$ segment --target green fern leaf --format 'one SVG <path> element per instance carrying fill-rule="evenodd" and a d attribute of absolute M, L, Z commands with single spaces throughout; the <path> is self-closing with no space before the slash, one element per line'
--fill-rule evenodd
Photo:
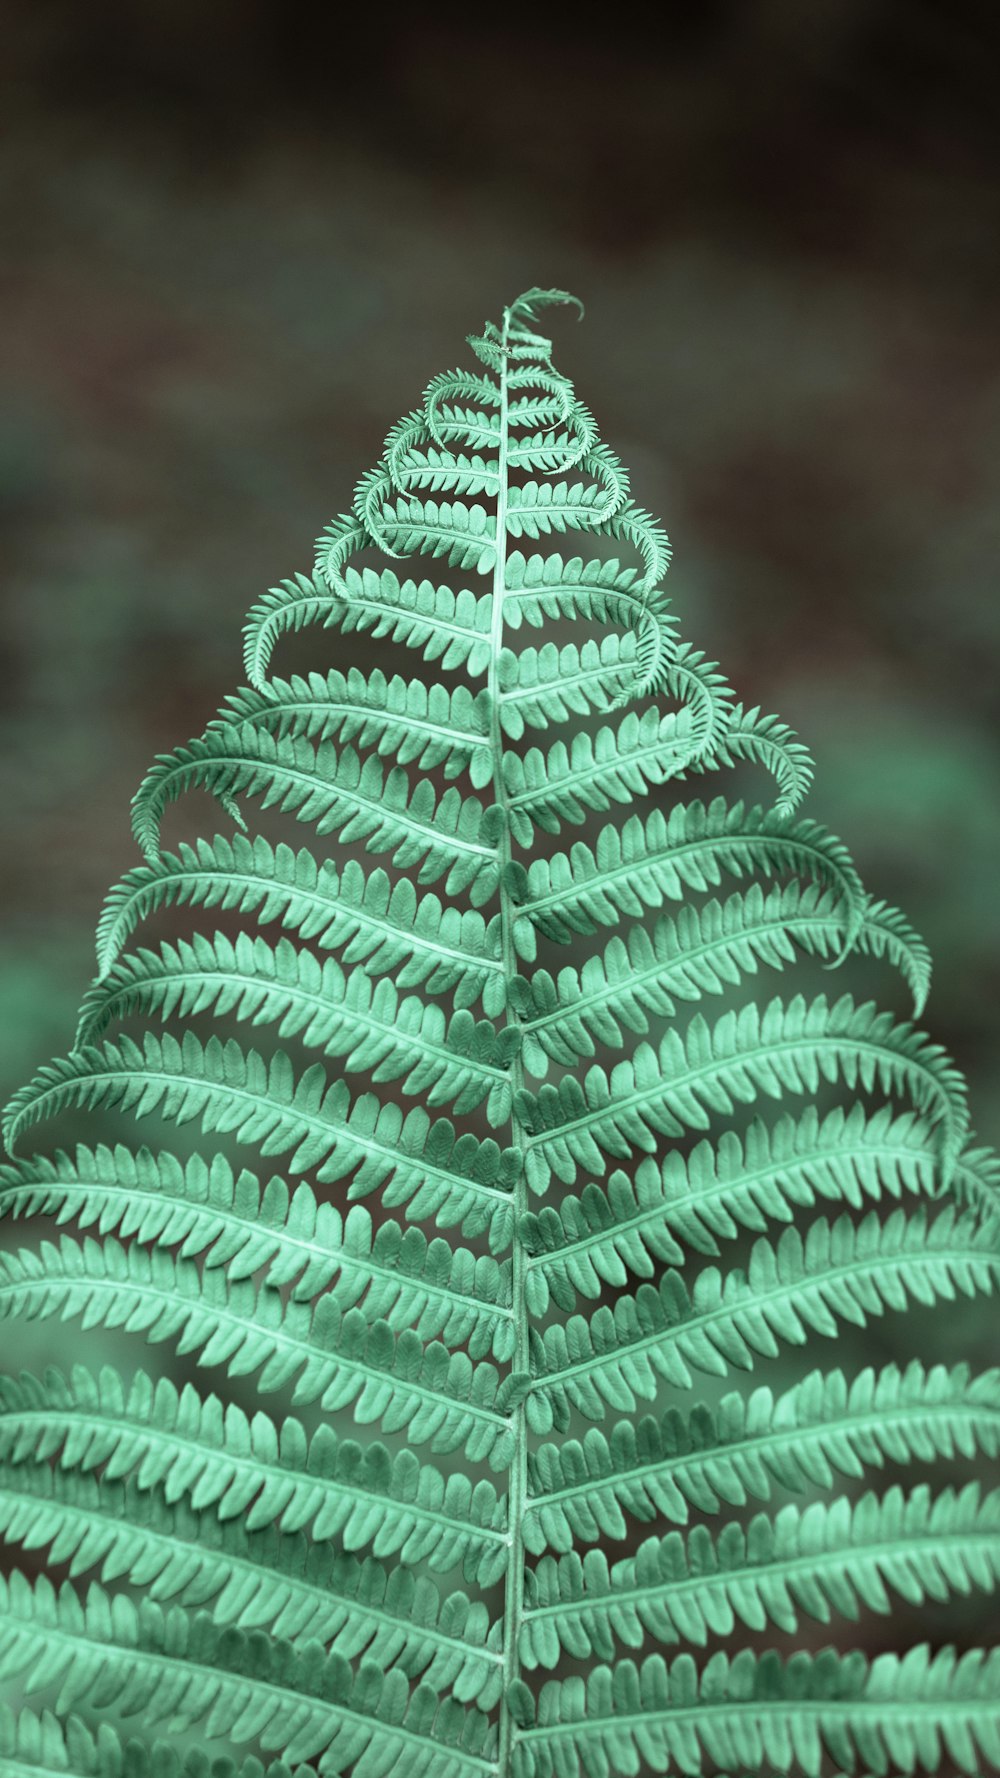
<path fill-rule="evenodd" d="M 755 1002 L 710 1024 L 698 1013 L 681 1034 L 669 1029 L 656 1052 L 644 1044 L 609 1074 L 594 1066 L 581 1081 L 569 1075 L 558 1086 L 520 1095 L 518 1112 L 529 1135 L 526 1168 L 532 1189 L 543 1192 L 552 1173 L 572 1185 L 581 1166 L 602 1175 L 608 1154 L 627 1159 L 635 1148 L 654 1150 L 656 1136 L 679 1137 L 689 1128 L 706 1128 L 714 1114 L 732 1112 L 736 1103 L 753 1102 L 761 1093 L 773 1098 L 816 1091 L 822 1081 L 842 1080 L 851 1088 L 910 1095 L 916 1107 L 941 1126 L 941 1160 L 945 1170 L 955 1162 L 968 1128 L 961 1078 L 940 1047 L 869 1003 L 857 1007 L 848 995 L 831 1006 L 824 995 L 809 1003 L 797 995 L 789 1004 L 774 999 L 761 1011 Z"/>
<path fill-rule="evenodd" d="M 532 961 L 537 951 L 533 928 L 555 942 L 567 942 L 574 933 L 588 934 L 618 923 L 622 913 L 640 919 L 647 908 L 660 908 L 667 899 L 682 899 L 688 890 L 702 892 L 721 883 L 723 869 L 739 877 L 754 868 L 767 876 L 792 870 L 838 891 L 844 899 L 849 942 L 862 924 L 865 894 L 845 848 L 810 820 L 790 825 L 786 819 L 758 808 L 746 812 L 740 803 L 730 809 L 718 798 L 707 809 L 699 803 L 675 805 L 668 818 L 655 810 L 646 823 L 630 816 L 621 828 L 604 827 L 592 849 L 577 841 L 571 852 L 533 861 L 528 871 L 514 864 L 506 887 L 522 909 L 517 929 L 519 954 Z"/>
<path fill-rule="evenodd" d="M 269 1063 L 258 1053 L 212 1037 L 204 1047 L 190 1030 L 180 1042 L 169 1034 L 160 1039 L 148 1031 L 142 1051 L 128 1036 L 77 1053 L 47 1066 L 11 1101 L 3 1133 L 12 1153 L 25 1128 L 72 1106 L 111 1105 L 141 1117 L 156 1111 L 180 1123 L 199 1117 L 203 1130 L 228 1132 L 266 1156 L 291 1151 L 288 1166 L 293 1173 L 314 1169 L 321 1184 L 354 1173 L 349 1196 L 360 1197 L 383 1186 L 384 1204 L 408 1204 L 415 1215 L 435 1215 L 443 1227 L 460 1222 L 469 1235 L 489 1229 L 495 1252 L 506 1247 L 512 1214 L 510 1184 L 520 1165 L 520 1151 L 464 1134 L 458 1137 L 447 1118 L 432 1122 L 421 1106 L 404 1116 L 394 1103 L 382 1105 L 371 1092 L 352 1101 L 344 1080 L 329 1083 L 319 1063 L 296 1078 L 287 1054 L 279 1050 Z"/>
<path fill-rule="evenodd" d="M 849 1501 L 783 1507 L 773 1520 L 760 1513 L 745 1527 L 730 1520 L 715 1537 L 701 1525 L 685 1539 L 677 1532 L 647 1539 L 634 1555 L 610 1565 L 601 1550 L 544 1559 L 532 1572 L 526 1602 L 520 1652 L 526 1667 L 556 1667 L 564 1651 L 576 1658 L 614 1659 L 620 1648 L 642 1648 L 647 1640 L 705 1646 L 713 1635 L 730 1635 L 735 1628 L 799 1630 L 800 1610 L 826 1624 L 836 1612 L 855 1620 L 862 1605 L 884 1614 L 892 1610 L 889 1587 L 913 1606 L 979 1585 L 990 1591 L 1000 1578 L 1000 1492 L 982 1499 L 974 1482 L 959 1493 L 947 1490 L 933 1497 L 925 1485 L 906 1497 L 899 1488 Z"/>
<path fill-rule="evenodd" d="M 951 1649 L 934 1656 L 920 1646 L 902 1659 L 884 1654 L 868 1666 L 860 1655 L 840 1659 L 829 1649 L 814 1657 L 799 1653 L 784 1666 L 773 1656 L 714 1654 L 699 1676 L 690 1655 L 679 1656 L 668 1666 L 660 1656 L 594 1669 L 585 1685 L 581 1679 L 547 1682 L 536 1715 L 521 1733 L 517 1771 L 521 1778 L 535 1778 L 566 1769 L 567 1755 L 587 1773 L 634 1772 L 641 1756 L 653 1770 L 688 1769 L 703 1758 L 719 1769 L 756 1768 L 763 1762 L 782 1771 L 791 1763 L 815 1778 L 827 1751 L 849 1772 L 860 1761 L 878 1773 L 894 1766 L 936 1768 L 945 1751 L 964 1772 L 976 1772 L 979 1760 L 1000 1761 L 1000 1744 L 995 1707 L 1000 1661 L 977 1652 L 958 1658 Z"/>
<path fill-rule="evenodd" d="M 758 883 L 720 903 L 712 900 L 699 909 L 683 907 L 676 920 L 661 916 L 651 932 L 642 924 L 633 925 L 624 940 L 617 935 L 579 971 L 564 967 L 556 981 L 547 971 L 538 971 L 520 992 L 518 999 L 535 1074 L 546 1072 L 540 1053 L 568 1066 L 595 1053 L 597 1042 L 621 1047 L 624 1029 L 646 1035 L 650 1016 L 673 1017 L 679 1000 L 696 1001 L 706 994 L 720 994 L 763 964 L 779 969 L 796 960 L 800 950 L 825 958 L 840 956 L 845 930 L 843 915 L 835 896 L 816 885 L 791 884 L 766 894 Z M 875 903 L 866 909 L 854 942 L 857 950 L 888 958 L 901 970 L 914 995 L 917 1013 L 923 1008 L 929 983 L 929 964 L 924 946 L 896 910 Z"/>
<path fill-rule="evenodd" d="M 243 1516 L 248 1533 L 276 1524 L 289 1533 L 309 1526 L 314 1542 L 337 1539 L 349 1553 L 369 1547 L 379 1560 L 398 1555 L 411 1568 L 425 1562 L 434 1572 L 445 1572 L 460 1562 L 467 1581 L 489 1587 L 504 1571 L 506 1563 L 506 1509 L 491 1483 L 454 1472 L 445 1477 L 433 1463 L 418 1461 L 409 1450 L 392 1453 L 384 1444 L 340 1439 L 323 1424 L 310 1440 L 301 1422 L 289 1416 L 278 1425 L 259 1412 L 250 1418 L 234 1403 L 200 1397 L 190 1384 L 178 1391 L 168 1379 L 137 1374 L 127 1389 L 110 1366 L 96 1376 L 77 1366 L 68 1380 L 52 1369 L 41 1382 L 28 1374 L 4 1381 L 0 1404 L 0 1459 L 12 1463 L 47 1460 L 58 1452 L 62 1469 L 91 1469 L 101 1463 L 106 1479 L 121 1479 L 134 1471 L 140 1488 L 161 1487 L 168 1502 L 188 1495 L 196 1511 L 214 1507 L 222 1523 Z"/>
<path fill-rule="evenodd" d="M 464 666 L 471 676 L 482 676 L 490 667 L 491 600 L 463 587 L 457 590 L 447 585 L 434 586 L 428 581 L 400 580 L 391 569 L 378 575 L 367 569 L 360 575 L 351 568 L 345 576 L 346 607 L 338 611 L 339 624 L 345 633 L 364 632 L 418 649 L 426 660 L 437 662 L 446 670 Z"/>
<path fill-rule="evenodd" d="M 14 1778 L 630 1778 L 642 1772 L 750 1778 L 884 1778 L 1000 1765 L 1000 1653 L 919 1644 L 1000 1583 L 1000 1491 L 980 1479 L 1000 1455 L 1000 1369 L 914 1359 L 857 1365 L 870 1324 L 914 1308 L 932 1317 L 989 1298 L 1000 1284 L 1000 1158 L 974 1143 L 961 1075 L 940 1045 L 901 1015 L 854 994 L 755 993 L 763 975 L 871 964 L 924 1015 L 931 960 L 903 914 L 867 893 L 845 845 L 799 809 L 813 773 L 806 749 L 779 718 L 738 700 L 719 667 L 680 635 L 663 583 L 671 548 L 539 331 L 541 315 L 576 298 L 536 286 L 468 339 L 476 365 L 435 376 L 317 542 L 314 567 L 269 589 L 248 613 L 242 684 L 194 739 L 155 760 L 132 804 L 141 861 L 109 893 L 73 1049 L 39 1069 L 6 1108 L 0 1214 L 24 1239 L 0 1254 L 0 1316 L 15 1342 L 28 1322 L 74 1342 L 67 1363 L 0 1377 L 0 1539 L 33 1566 L 0 1582 L 0 1688 L 23 1709 L 0 1704 L 0 1769 Z M 736 769 L 763 777 L 760 803 L 680 796 L 682 782 Z M 333 632 L 333 666 L 275 674 L 287 637 Z M 209 793 L 224 830 L 163 845 L 161 828 L 186 818 L 189 790 Z M 867 1662 L 850 1627 L 872 1613 L 901 1652 Z M 837 1340 L 834 1367 L 816 1370 L 816 1347 Z M 838 1638 L 817 1650 L 809 1619 Z"/>
<path fill-rule="evenodd" d="M 528 726 L 546 728 L 575 714 L 585 716 L 590 709 L 607 709 L 623 677 L 634 678 L 636 651 L 634 636 L 611 633 L 598 642 L 590 638 L 580 648 L 570 642 L 560 649 L 550 642 L 539 649 L 529 647 L 517 652 L 505 650 L 498 665 L 502 727 L 510 739 L 518 740 Z"/>
<path fill-rule="evenodd" d="M 261 923 L 279 919 L 286 928 L 324 948 L 342 950 L 346 962 L 364 964 L 372 974 L 394 973 L 401 987 L 425 984 L 428 992 L 453 992 L 457 1006 L 473 1006 L 480 997 L 485 1011 L 494 1017 L 504 1009 L 505 997 L 498 920 L 487 922 L 477 910 L 444 906 L 434 893 L 418 896 L 407 877 L 393 885 L 382 868 L 367 873 L 351 858 L 339 873 L 329 860 L 319 864 L 307 848 L 272 847 L 259 835 L 251 841 L 238 834 L 231 840 L 201 841 L 193 848 L 181 843 L 176 855 L 162 852 L 154 863 L 133 869 L 109 895 L 98 933 L 98 964 L 102 980 L 137 927 L 152 914 L 173 903 L 257 914 Z"/>
<path fill-rule="evenodd" d="M 428 1105 L 453 1104 L 457 1111 L 468 1111 L 487 1099 L 489 1120 L 498 1127 L 509 1119 L 511 1092 L 508 1067 L 521 1042 L 516 1032 L 497 1034 L 492 1022 L 460 1009 L 448 1021 L 440 1008 L 415 996 L 401 997 L 390 980 L 377 981 L 358 971 L 346 977 L 340 965 L 282 939 L 275 948 L 242 933 L 234 944 L 217 933 L 213 941 L 199 936 L 176 947 L 164 944 L 158 954 L 143 949 L 114 967 L 85 1001 L 77 1034 L 78 1048 L 93 1042 L 113 1019 L 138 1009 L 187 1018 L 212 1010 L 219 1017 L 233 1012 L 257 1025 L 273 1022 L 281 1038 L 298 1037 L 305 1046 L 342 1059 L 345 1072 L 369 1072 L 375 1081 L 400 1080 L 403 1093 L 426 1095 Z"/>
<path fill-rule="evenodd" d="M 606 726 L 593 737 L 584 732 L 576 735 L 569 749 L 559 740 L 545 753 L 534 747 L 523 756 L 508 754 L 505 765 L 505 783 L 512 833 L 521 844 L 528 844 L 535 826 L 547 832 L 559 832 L 564 822 L 581 823 L 588 810 L 604 810 L 616 802 L 627 803 L 651 785 L 659 785 L 683 774 L 698 756 L 699 745 L 683 715 L 650 711 L 641 718 L 630 712 L 614 730 Z"/>
<path fill-rule="evenodd" d="M 271 589 L 250 611 L 245 629 L 244 663 L 248 679 L 254 685 L 263 686 L 274 645 L 282 633 L 293 633 L 316 620 L 329 626 L 337 622 L 339 599 L 331 590 L 325 579 L 300 574 Z M 365 541 L 363 533 L 348 531 L 359 547 Z"/>
<path fill-rule="evenodd" d="M 438 1239 L 428 1241 L 419 1228 L 384 1219 L 376 1228 L 368 1208 L 355 1204 L 344 1216 L 301 1181 L 292 1194 L 283 1178 L 275 1176 L 264 1185 L 247 1169 L 236 1174 L 221 1154 L 208 1164 L 197 1155 L 183 1165 L 169 1152 L 155 1156 L 145 1149 L 135 1153 L 120 1143 L 113 1151 L 105 1147 L 0 1168 L 0 1215 L 34 1216 L 42 1213 L 162 1248 L 177 1247 L 182 1258 L 199 1257 L 206 1268 L 224 1268 L 230 1282 L 253 1276 L 275 1288 L 290 1287 L 292 1297 L 307 1301 L 321 1293 L 342 1309 L 362 1304 L 370 1320 L 384 1320 L 395 1332 L 411 1325 L 422 1338 L 441 1338 L 451 1347 L 466 1345 L 471 1356 L 510 1359 L 514 1341 L 509 1265 Z"/>
<path fill-rule="evenodd" d="M 425 883 L 443 876 L 448 894 L 469 890 L 477 903 L 488 899 L 496 885 L 495 841 L 502 813 L 494 806 L 488 810 L 474 798 L 462 798 L 452 786 L 438 799 L 429 780 L 421 779 L 412 789 L 402 767 L 393 767 L 387 777 L 376 755 L 362 761 L 352 747 L 338 753 L 326 742 L 315 749 L 303 738 L 291 740 L 285 749 L 251 722 L 209 730 L 203 739 L 160 759 L 134 800 L 134 832 L 148 860 L 159 856 L 159 821 L 168 803 L 192 788 L 206 788 L 231 799 L 237 794 L 261 795 L 263 806 L 278 806 L 325 833 L 338 832 L 344 840 L 362 840 L 369 850 L 390 852 L 394 864 L 400 868 L 419 863 L 418 880 Z"/>
<path fill-rule="evenodd" d="M 363 1654 L 385 1666 L 398 1664 L 407 1675 L 488 1709 L 498 1702 L 501 1680 L 497 1623 L 491 1627 L 486 1606 L 457 1591 L 444 1599 L 431 1578 L 399 1565 L 390 1571 L 372 1556 L 361 1561 L 310 1541 L 303 1533 L 283 1534 L 272 1528 L 250 1532 L 240 1520 L 219 1520 L 211 1507 L 195 1510 L 184 1500 L 169 1502 L 162 1492 L 38 1462 L 0 1465 L 0 1528 L 6 1538 L 33 1550 L 47 1545 L 50 1560 L 67 1563 L 71 1579 L 98 1568 L 103 1583 L 131 1574 L 155 1601 L 174 1600 L 190 1608 L 210 1604 L 215 1621 L 249 1630 L 264 1626 L 296 1647 L 318 1640 L 335 1653 L 354 1658 Z"/>
<path fill-rule="evenodd" d="M 914 1360 L 903 1372 L 894 1366 L 861 1372 L 849 1384 L 841 1372 L 814 1372 L 776 1399 L 768 1386 L 724 1397 L 716 1411 L 701 1404 L 686 1413 L 670 1407 L 659 1421 L 651 1416 L 617 1422 L 609 1436 L 592 1426 L 583 1439 L 539 1447 L 530 1469 L 526 1544 L 533 1552 L 570 1551 L 576 1543 L 625 1537 L 630 1522 L 648 1524 L 659 1516 L 673 1523 L 687 1524 L 691 1509 L 710 1513 L 751 1500 L 770 1500 L 775 1486 L 795 1490 L 835 1487 L 837 1476 L 860 1477 L 867 1467 L 1000 1452 L 1000 1370 L 971 1378 L 967 1367 L 926 1369 Z"/>
<path fill-rule="evenodd" d="M 620 1295 L 613 1310 L 604 1304 L 588 1319 L 578 1314 L 534 1337 L 535 1369 L 540 1384 L 528 1400 L 529 1423 L 538 1432 L 567 1428 L 572 1408 L 592 1420 L 603 1418 L 609 1409 L 634 1410 L 638 1400 L 654 1398 L 660 1378 L 681 1389 L 692 1386 L 691 1368 L 722 1376 L 732 1367 L 751 1369 L 756 1355 L 775 1357 L 782 1341 L 802 1345 L 810 1332 L 835 1338 L 840 1318 L 861 1326 L 890 1307 L 991 1292 L 1000 1279 L 996 1223 L 956 1216 L 951 1206 L 930 1222 L 896 1211 L 883 1223 L 872 1213 L 858 1226 L 845 1216 L 833 1223 L 811 1222 L 805 1242 L 795 1227 L 786 1230 L 775 1245 L 762 1238 L 754 1246 L 747 1271 L 704 1268 L 690 1293 L 678 1272 L 664 1272 L 658 1287 L 643 1284 L 635 1296 Z"/>
<path fill-rule="evenodd" d="M 290 1762 L 317 1755 L 319 1772 L 334 1772 L 350 1759 L 358 1773 L 436 1770 L 460 1778 L 490 1771 L 494 1758 L 487 1717 L 450 1699 L 441 1702 L 426 1683 L 411 1693 L 401 1672 L 384 1675 L 375 1662 L 364 1661 L 355 1676 L 347 1660 L 310 1641 L 299 1651 L 285 1643 L 218 1627 L 206 1613 L 189 1616 L 176 1607 L 164 1609 L 147 1599 L 138 1609 L 121 1594 L 112 1599 L 94 1583 L 82 1602 L 67 1583 L 57 1594 L 43 1576 L 33 1588 L 17 1573 L 0 1585 L 0 1662 L 8 1674 L 24 1674 L 27 1688 L 59 1684 L 58 1709 L 71 1709 L 82 1694 L 94 1693 L 100 1707 L 175 1730 L 205 1722 L 210 1733 L 281 1749 Z"/>
<path fill-rule="evenodd" d="M 6 1706 L 0 1706 L 0 1753 L 12 1778 L 129 1778 L 209 1778 L 211 1755 L 196 1746 L 180 1752 L 169 1741 L 157 1740 L 150 1747 L 133 1739 L 124 1744 L 114 1730 L 105 1722 L 92 1731 L 79 1715 L 71 1714 L 64 1723 L 47 1711 L 37 1714 L 26 1707 L 16 1713 Z M 276 1760 L 264 1766 L 254 1756 L 244 1761 L 216 1760 L 211 1764 L 211 1778 L 317 1778 L 315 1766 L 298 1765 L 294 1774 L 284 1761 Z"/>
<path fill-rule="evenodd" d="M 226 717 L 213 727 L 255 722 L 274 735 L 304 735 L 309 741 L 345 740 L 374 746 L 378 753 L 427 770 L 440 766 L 449 778 L 467 770 L 475 787 L 484 788 L 493 778 L 482 693 L 476 699 L 466 687 L 448 688 L 375 672 L 366 677 L 354 669 L 346 677 L 338 672 L 269 682 L 265 691 L 247 690 L 228 697 Z"/>
<path fill-rule="evenodd" d="M 82 1315 L 86 1326 L 124 1325 L 153 1342 L 176 1341 L 182 1351 L 196 1351 L 202 1364 L 219 1363 L 235 1376 L 259 1372 L 259 1387 L 266 1393 L 293 1383 L 295 1403 L 317 1402 L 330 1413 L 350 1405 L 360 1426 L 378 1422 L 391 1432 L 406 1429 L 409 1440 L 440 1453 L 462 1448 L 472 1461 L 483 1460 L 500 1470 L 510 1461 L 512 1433 L 505 1407 L 521 1381 L 517 1372 L 501 1381 L 495 1366 L 434 1341 L 426 1345 L 408 1329 L 396 1336 L 388 1324 L 353 1308 L 342 1312 L 331 1296 L 321 1296 L 314 1311 L 301 1302 L 282 1303 L 280 1293 L 267 1287 L 257 1292 L 248 1280 L 231 1285 L 218 1270 L 201 1275 L 195 1265 L 158 1250 L 127 1249 L 113 1239 L 76 1243 L 64 1236 L 58 1246 L 44 1242 L 38 1254 L 27 1248 L 0 1256 L 0 1318 Z"/>
<path fill-rule="evenodd" d="M 821 1120 L 810 1106 L 797 1121 L 785 1116 L 772 1127 L 754 1118 L 742 1140 L 728 1130 L 716 1146 L 700 1141 L 686 1159 L 672 1150 L 658 1167 L 650 1158 L 639 1163 L 632 1176 L 618 1168 L 603 1188 L 591 1182 L 580 1197 L 566 1195 L 558 1213 L 550 1207 L 524 1217 L 520 1230 L 526 1249 L 526 1291 L 533 1313 L 545 1314 L 551 1294 L 560 1308 L 573 1309 L 579 1296 L 595 1299 L 606 1285 L 624 1286 L 630 1277 L 652 1277 L 658 1263 L 683 1264 L 685 1246 L 712 1256 L 742 1228 L 764 1230 L 769 1218 L 788 1223 L 801 1205 L 811 1207 L 819 1200 L 845 1201 L 856 1208 L 867 1199 L 900 1198 L 904 1192 L 935 1194 L 938 1182 L 933 1135 L 927 1123 L 910 1112 L 894 1118 L 887 1107 L 869 1117 L 860 1103 L 846 1114 L 838 1107 Z"/>
<path fill-rule="evenodd" d="M 576 557 L 566 560 L 559 554 L 525 556 L 522 551 L 511 550 L 507 557 L 504 594 L 505 624 L 517 632 L 525 623 L 537 628 L 554 619 L 569 618 L 621 625 L 640 639 L 654 618 L 666 623 L 672 636 L 673 627 L 664 593 L 643 589 L 636 569 L 618 561 Z"/>

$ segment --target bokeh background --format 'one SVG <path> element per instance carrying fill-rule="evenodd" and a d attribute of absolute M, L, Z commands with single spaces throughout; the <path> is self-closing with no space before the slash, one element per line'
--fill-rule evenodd
<path fill-rule="evenodd" d="M 312 543 L 433 373 L 464 358 L 463 337 L 529 284 L 567 286 L 586 301 L 586 323 L 556 316 L 557 357 L 632 473 L 635 497 L 663 518 L 675 546 L 670 585 L 686 636 L 718 658 L 743 699 L 781 713 L 814 749 L 818 776 L 807 810 L 848 841 L 870 890 L 904 906 L 936 957 L 928 1024 L 968 1074 L 979 1133 L 1000 1140 L 1000 751 L 996 691 L 1000 658 L 1000 120 L 995 77 L 1000 28 L 994 6 L 914 0 L 718 0 L 605 16 L 601 30 L 493 9 L 361 9 L 352 19 L 259 0 L 30 0 L 5 9 L 0 457 L 2 511 L 0 777 L 0 1097 L 69 1043 L 92 965 L 93 930 L 105 889 L 136 861 L 127 803 L 152 755 L 197 734 L 241 678 L 239 632 L 246 608 L 271 583 L 311 564 Z M 995 1320 L 987 1311 L 950 1335 L 981 1362 L 996 1362 Z"/>

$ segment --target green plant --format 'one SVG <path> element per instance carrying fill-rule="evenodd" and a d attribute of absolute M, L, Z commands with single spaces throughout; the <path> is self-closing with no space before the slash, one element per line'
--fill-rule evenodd
<path fill-rule="evenodd" d="M 1000 1449 L 1000 1374 L 940 1364 L 806 1370 L 785 1389 L 721 1387 L 730 1375 L 907 1306 L 989 1292 L 1000 1270 L 992 1157 L 970 1145 L 962 1083 L 942 1050 L 911 1024 L 845 995 L 754 999 L 754 977 L 865 953 L 902 972 L 920 1012 L 930 974 L 925 950 L 898 913 L 866 896 L 844 845 L 794 811 L 809 781 L 806 753 L 780 723 L 737 704 L 717 669 L 677 639 L 661 587 L 668 548 L 537 331 L 537 311 L 564 293 L 531 290 L 472 342 L 483 371 L 439 376 L 320 543 L 315 575 L 282 583 L 250 613 L 244 688 L 198 740 L 155 763 L 135 799 L 135 832 L 147 859 L 110 894 L 75 1048 L 16 1095 L 5 1120 L 11 1153 L 35 1124 L 85 1109 L 98 1120 L 93 1145 L 12 1161 L 0 1180 L 3 1212 L 77 1222 L 83 1235 L 7 1254 L 0 1270 L 0 1313 L 126 1329 L 230 1375 L 230 1399 L 114 1365 L 5 1380 L 0 1393 L 0 1528 L 69 1571 L 63 1587 L 15 1575 L 4 1584 L 0 1673 L 54 1694 L 56 1713 L 0 1720 L 4 1773 L 207 1774 L 210 1755 L 154 1742 L 160 1729 L 281 1756 L 271 1770 L 473 1778 L 680 1771 L 896 1771 L 1000 1761 L 1000 1654 L 792 1652 L 802 1624 L 993 1586 L 1000 1568 L 1000 1495 L 912 1480 L 920 1464 Z M 280 679 L 267 671 L 278 638 L 316 624 L 387 640 L 423 656 L 448 683 L 354 668 Z M 160 850 L 162 814 L 190 788 L 209 790 L 241 832 Z M 680 781 L 743 762 L 762 766 L 778 783 L 772 808 L 681 796 Z M 139 945 L 141 923 L 178 907 L 230 919 L 230 929 Z M 246 831 L 242 798 L 311 826 L 323 844 L 308 851 Z M 204 1132 L 170 1150 L 130 1145 L 125 1114 Z M 406 578 L 383 558 L 430 557 L 438 579 Z M 188 1022 L 183 1034 L 107 1030 L 128 1019 Z M 853 1485 L 895 1463 L 905 1476 L 880 1496 Z M 283 1417 L 240 1404 L 252 1387 L 283 1400 Z M 592 553 L 564 558 L 548 541 L 586 535 Z M 652 793 L 652 808 L 601 821 Z"/>

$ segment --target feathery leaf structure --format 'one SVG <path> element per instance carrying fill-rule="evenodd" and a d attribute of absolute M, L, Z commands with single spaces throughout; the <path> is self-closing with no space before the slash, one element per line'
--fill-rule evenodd
<path fill-rule="evenodd" d="M 246 679 L 200 736 L 154 762 L 133 803 L 142 860 L 109 895 L 74 1046 L 18 1092 L 6 1114 L 0 1217 L 53 1219 L 62 1234 L 0 1256 L 0 1319 L 73 1321 L 103 1341 L 96 1362 L 0 1378 L 0 1535 L 65 1570 L 61 1585 L 14 1570 L 0 1596 L 0 1673 L 40 1703 L 0 1715 L 0 1764 L 18 1778 L 395 1778 L 601 1778 L 649 1771 L 895 1774 L 1000 1764 L 1000 1656 L 915 1646 L 870 1661 L 842 1634 L 817 1654 L 794 1651 L 806 1623 L 908 1612 L 995 1587 L 1000 1573 L 1000 1491 L 922 1478 L 921 1467 L 1000 1456 L 1000 1372 L 938 1362 L 816 1368 L 832 1340 L 897 1311 L 986 1296 L 1000 1284 L 996 1158 L 972 1145 L 962 1080 L 947 1055 L 906 1013 L 785 980 L 862 956 L 922 1014 L 931 977 L 927 951 L 901 914 L 867 895 L 845 846 L 798 809 L 812 772 L 804 749 L 779 720 L 737 702 L 718 667 L 680 638 L 662 586 L 670 548 L 551 355 L 537 316 L 568 293 L 532 289 L 470 343 L 480 368 L 438 375 L 318 542 L 315 568 L 268 591 L 246 623 Z M 284 637 L 323 629 L 391 649 L 392 665 L 272 673 Z M 106 1360 L 111 1334 L 215 1368 L 215 1388 Z M 226 831 L 165 847 L 160 831 L 172 805 L 197 788 L 214 796 Z M 742 761 L 761 770 L 766 794 L 756 806 L 690 784 Z M 47 1126 L 72 1115 L 92 1133 L 70 1150 L 52 1145 Z M 267 836 L 268 809 L 302 824 L 300 847 Z"/>

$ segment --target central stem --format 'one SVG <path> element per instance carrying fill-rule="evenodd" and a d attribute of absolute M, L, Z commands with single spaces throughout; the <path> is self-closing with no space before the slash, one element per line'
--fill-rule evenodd
<path fill-rule="evenodd" d="M 514 910 L 506 884 L 506 866 L 512 861 L 508 802 L 502 769 L 503 741 L 500 716 L 499 659 L 503 641 L 503 605 L 506 570 L 508 470 L 508 337 L 511 313 L 505 309 L 500 350 L 500 398 L 496 538 L 489 679 L 490 705 L 490 736 L 494 766 L 493 790 L 495 800 L 505 813 L 499 844 L 500 879 L 499 896 L 503 969 L 508 990 L 507 1023 L 519 1023 L 519 1016 L 510 1003 L 510 987 L 518 968 L 513 936 Z M 519 1671 L 518 1648 L 523 1609 L 524 1579 L 523 1526 L 527 1485 L 527 1425 L 524 1401 L 515 1406 L 513 1420 L 515 1440 L 508 1493 L 508 1531 L 510 1551 L 505 1590 L 503 1660 L 504 1696 L 501 1703 L 499 1766 L 501 1778 L 509 1778 L 514 1723 L 506 1700 Z M 512 1245 L 512 1299 L 516 1336 L 512 1368 L 523 1373 L 530 1369 L 525 1280 L 525 1254 L 520 1235 L 520 1222 L 527 1208 L 525 1171 L 523 1165 L 515 1187 Z M 514 1102 L 525 1081 L 520 1053 L 512 1063 Z M 510 1120 L 512 1146 L 523 1146 L 525 1133 L 513 1108 Z"/>

